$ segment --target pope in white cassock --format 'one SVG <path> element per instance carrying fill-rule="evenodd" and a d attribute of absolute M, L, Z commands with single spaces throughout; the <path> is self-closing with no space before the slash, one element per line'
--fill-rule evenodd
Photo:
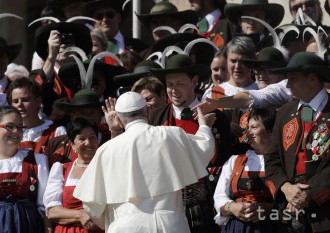
<path fill-rule="evenodd" d="M 183 209 L 181 189 L 188 185 L 195 183 L 201 178 L 207 175 L 205 168 L 214 154 L 214 140 L 210 128 L 215 120 L 215 116 L 211 114 L 203 116 L 202 112 L 198 109 L 199 130 L 193 135 L 186 134 L 181 128 L 169 126 L 152 126 L 147 123 L 147 108 L 146 102 L 140 94 L 133 92 L 127 92 L 119 97 L 115 106 L 115 110 L 120 122 L 125 128 L 125 132 L 104 144 L 98 149 L 93 159 L 87 168 L 74 192 L 74 196 L 83 201 L 84 208 L 91 216 L 104 218 L 106 233 L 154 233 L 158 232 L 167 233 L 186 233 L 190 232 Z"/>

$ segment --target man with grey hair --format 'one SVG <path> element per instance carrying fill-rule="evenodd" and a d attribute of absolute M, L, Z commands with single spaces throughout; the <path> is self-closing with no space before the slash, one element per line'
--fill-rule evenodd
<path fill-rule="evenodd" d="M 322 25 L 322 23 L 323 13 L 321 8 L 321 4 L 319 0 L 289 0 L 289 6 L 290 12 L 294 20 L 295 19 L 299 8 L 301 8 L 303 12 L 304 13 L 308 16 L 318 25 Z"/>
<path fill-rule="evenodd" d="M 106 233 L 138 233 L 151 232 L 186 233 L 190 232 L 187 220 L 183 211 L 182 196 L 181 190 L 186 186 L 196 182 L 200 178 L 207 175 L 205 168 L 214 154 L 214 139 L 210 127 L 215 122 L 215 114 L 203 115 L 199 108 L 198 111 L 199 129 L 195 135 L 186 134 L 180 127 L 160 126 L 152 126 L 147 123 L 147 105 L 145 100 L 140 94 L 133 92 L 127 92 L 118 98 L 115 108 L 119 122 L 125 128 L 125 132 L 101 146 L 92 161 L 89 165 L 74 192 L 74 196 L 83 201 L 85 210 L 93 217 L 104 216 Z"/>

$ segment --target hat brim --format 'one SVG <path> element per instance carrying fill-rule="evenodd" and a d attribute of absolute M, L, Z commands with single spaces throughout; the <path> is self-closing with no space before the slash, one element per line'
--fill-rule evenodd
<path fill-rule="evenodd" d="M 93 18 L 94 14 L 95 11 L 99 8 L 109 7 L 115 9 L 116 11 L 121 13 L 122 19 L 123 20 L 128 16 L 131 2 L 128 3 L 129 5 L 125 6 L 124 11 L 122 11 L 123 0 L 115 0 L 111 1 L 107 0 L 102 0 L 100 1 L 91 1 L 84 4 L 82 11 L 82 15 L 86 16 L 91 17 Z"/>
<path fill-rule="evenodd" d="M 211 74 L 211 70 L 210 70 L 209 66 L 202 64 L 195 64 L 195 65 L 177 68 L 166 69 L 156 68 L 152 68 L 150 69 L 153 74 L 160 79 L 160 80 L 165 81 L 165 76 L 166 74 L 179 73 L 190 73 L 197 74 L 199 77 L 199 81 L 202 82 L 203 82 L 209 79 Z"/>
<path fill-rule="evenodd" d="M 198 22 L 198 15 L 195 11 L 191 10 L 187 10 L 183 11 L 173 12 L 163 13 L 145 14 L 137 14 L 135 11 L 135 13 L 138 18 L 145 26 L 149 27 L 151 20 L 153 17 L 162 16 L 167 16 L 181 19 L 183 21 L 183 25 L 184 24 L 188 23 L 195 24 Z"/>
<path fill-rule="evenodd" d="M 7 53 L 9 61 L 9 63 L 10 63 L 16 59 L 20 52 L 22 48 L 22 44 L 13 44 L 15 45 L 0 46 L 0 52 L 5 53 Z"/>
<path fill-rule="evenodd" d="M 261 61 L 249 59 L 241 59 L 240 61 L 245 65 L 249 67 L 250 68 L 263 68 L 265 69 L 278 68 L 286 66 L 287 63 L 283 61 L 284 62 L 278 61 Z"/>
<path fill-rule="evenodd" d="M 133 73 L 118 75 L 114 76 L 113 79 L 114 83 L 122 87 L 128 87 L 133 86 L 135 82 L 144 77 L 148 77 L 153 75 L 152 74 L 151 72 L 144 72 L 142 73 Z"/>
<path fill-rule="evenodd" d="M 330 78 L 329 74 L 330 72 L 330 68 L 325 66 L 317 65 L 306 65 L 304 66 L 288 67 L 273 69 L 269 69 L 269 72 L 276 74 L 286 74 L 295 72 L 304 73 L 311 73 L 316 74 L 320 76 L 324 82 L 330 82 Z"/>
<path fill-rule="evenodd" d="M 61 23 L 54 23 L 41 27 L 36 30 L 35 39 L 35 45 L 37 54 L 44 60 L 46 60 L 48 53 L 48 39 L 51 31 L 56 30 L 62 33 L 72 33 L 75 41 L 75 46 L 80 48 L 88 55 L 92 50 L 92 41 L 89 30 L 86 26 L 81 24 L 75 23 L 59 22 Z"/>
<path fill-rule="evenodd" d="M 269 24 L 274 28 L 278 26 L 281 22 L 284 16 L 285 11 L 282 5 L 274 3 L 270 3 L 266 4 L 227 4 L 224 9 L 226 17 L 234 24 L 238 25 L 239 23 L 239 19 L 242 15 L 242 11 L 245 10 L 261 10 L 265 12 L 266 17 L 268 17 L 270 21 Z"/>

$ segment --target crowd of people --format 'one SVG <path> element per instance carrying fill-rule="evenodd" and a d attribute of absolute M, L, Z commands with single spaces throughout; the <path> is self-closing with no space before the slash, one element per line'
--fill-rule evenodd
<path fill-rule="evenodd" d="M 281 4 L 260 0 L 244 0 L 240 3 L 228 3 L 224 0 L 188 0 L 191 9 L 181 11 L 170 1 L 158 1 L 150 8 L 134 14 L 149 31 L 153 41 L 148 45 L 144 39 L 129 38 L 119 28 L 131 10 L 133 0 L 48 0 L 40 18 L 33 21 L 30 26 L 35 28 L 35 48 L 30 69 L 14 63 L 22 48 L 22 44 L 13 44 L 0 37 L 0 232 L 13 233 L 85 233 L 89 232 L 126 233 L 164 232 L 171 233 L 237 233 L 289 232 L 294 233 L 330 232 L 330 101 L 329 97 L 330 67 L 330 22 L 323 21 L 323 15 L 330 14 L 330 1 L 326 0 L 322 9 L 320 0 L 290 0 Z M 288 24 L 281 24 L 286 9 L 291 13 L 293 21 Z M 13 13 L 3 12 L 1 18 L 12 17 L 22 19 Z"/>

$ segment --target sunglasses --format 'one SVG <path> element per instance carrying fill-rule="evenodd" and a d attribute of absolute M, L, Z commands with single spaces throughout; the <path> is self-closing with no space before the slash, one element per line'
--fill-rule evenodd
<path fill-rule="evenodd" d="M 114 18 L 115 17 L 115 13 L 111 11 L 107 11 L 109 12 L 99 13 L 95 14 L 94 18 L 97 20 L 101 21 L 104 17 L 106 17 L 110 19 Z"/>
<path fill-rule="evenodd" d="M 306 8 L 311 8 L 315 7 L 316 3 L 315 1 L 306 1 L 306 2 L 291 6 L 291 11 L 297 12 L 299 8 L 303 8 L 304 5 L 305 7 Z"/>
<path fill-rule="evenodd" d="M 18 132 L 22 133 L 23 131 L 26 127 L 22 126 L 18 126 L 14 124 L 10 123 L 8 124 L 0 124 L 0 128 L 3 128 L 11 132 Z"/>

